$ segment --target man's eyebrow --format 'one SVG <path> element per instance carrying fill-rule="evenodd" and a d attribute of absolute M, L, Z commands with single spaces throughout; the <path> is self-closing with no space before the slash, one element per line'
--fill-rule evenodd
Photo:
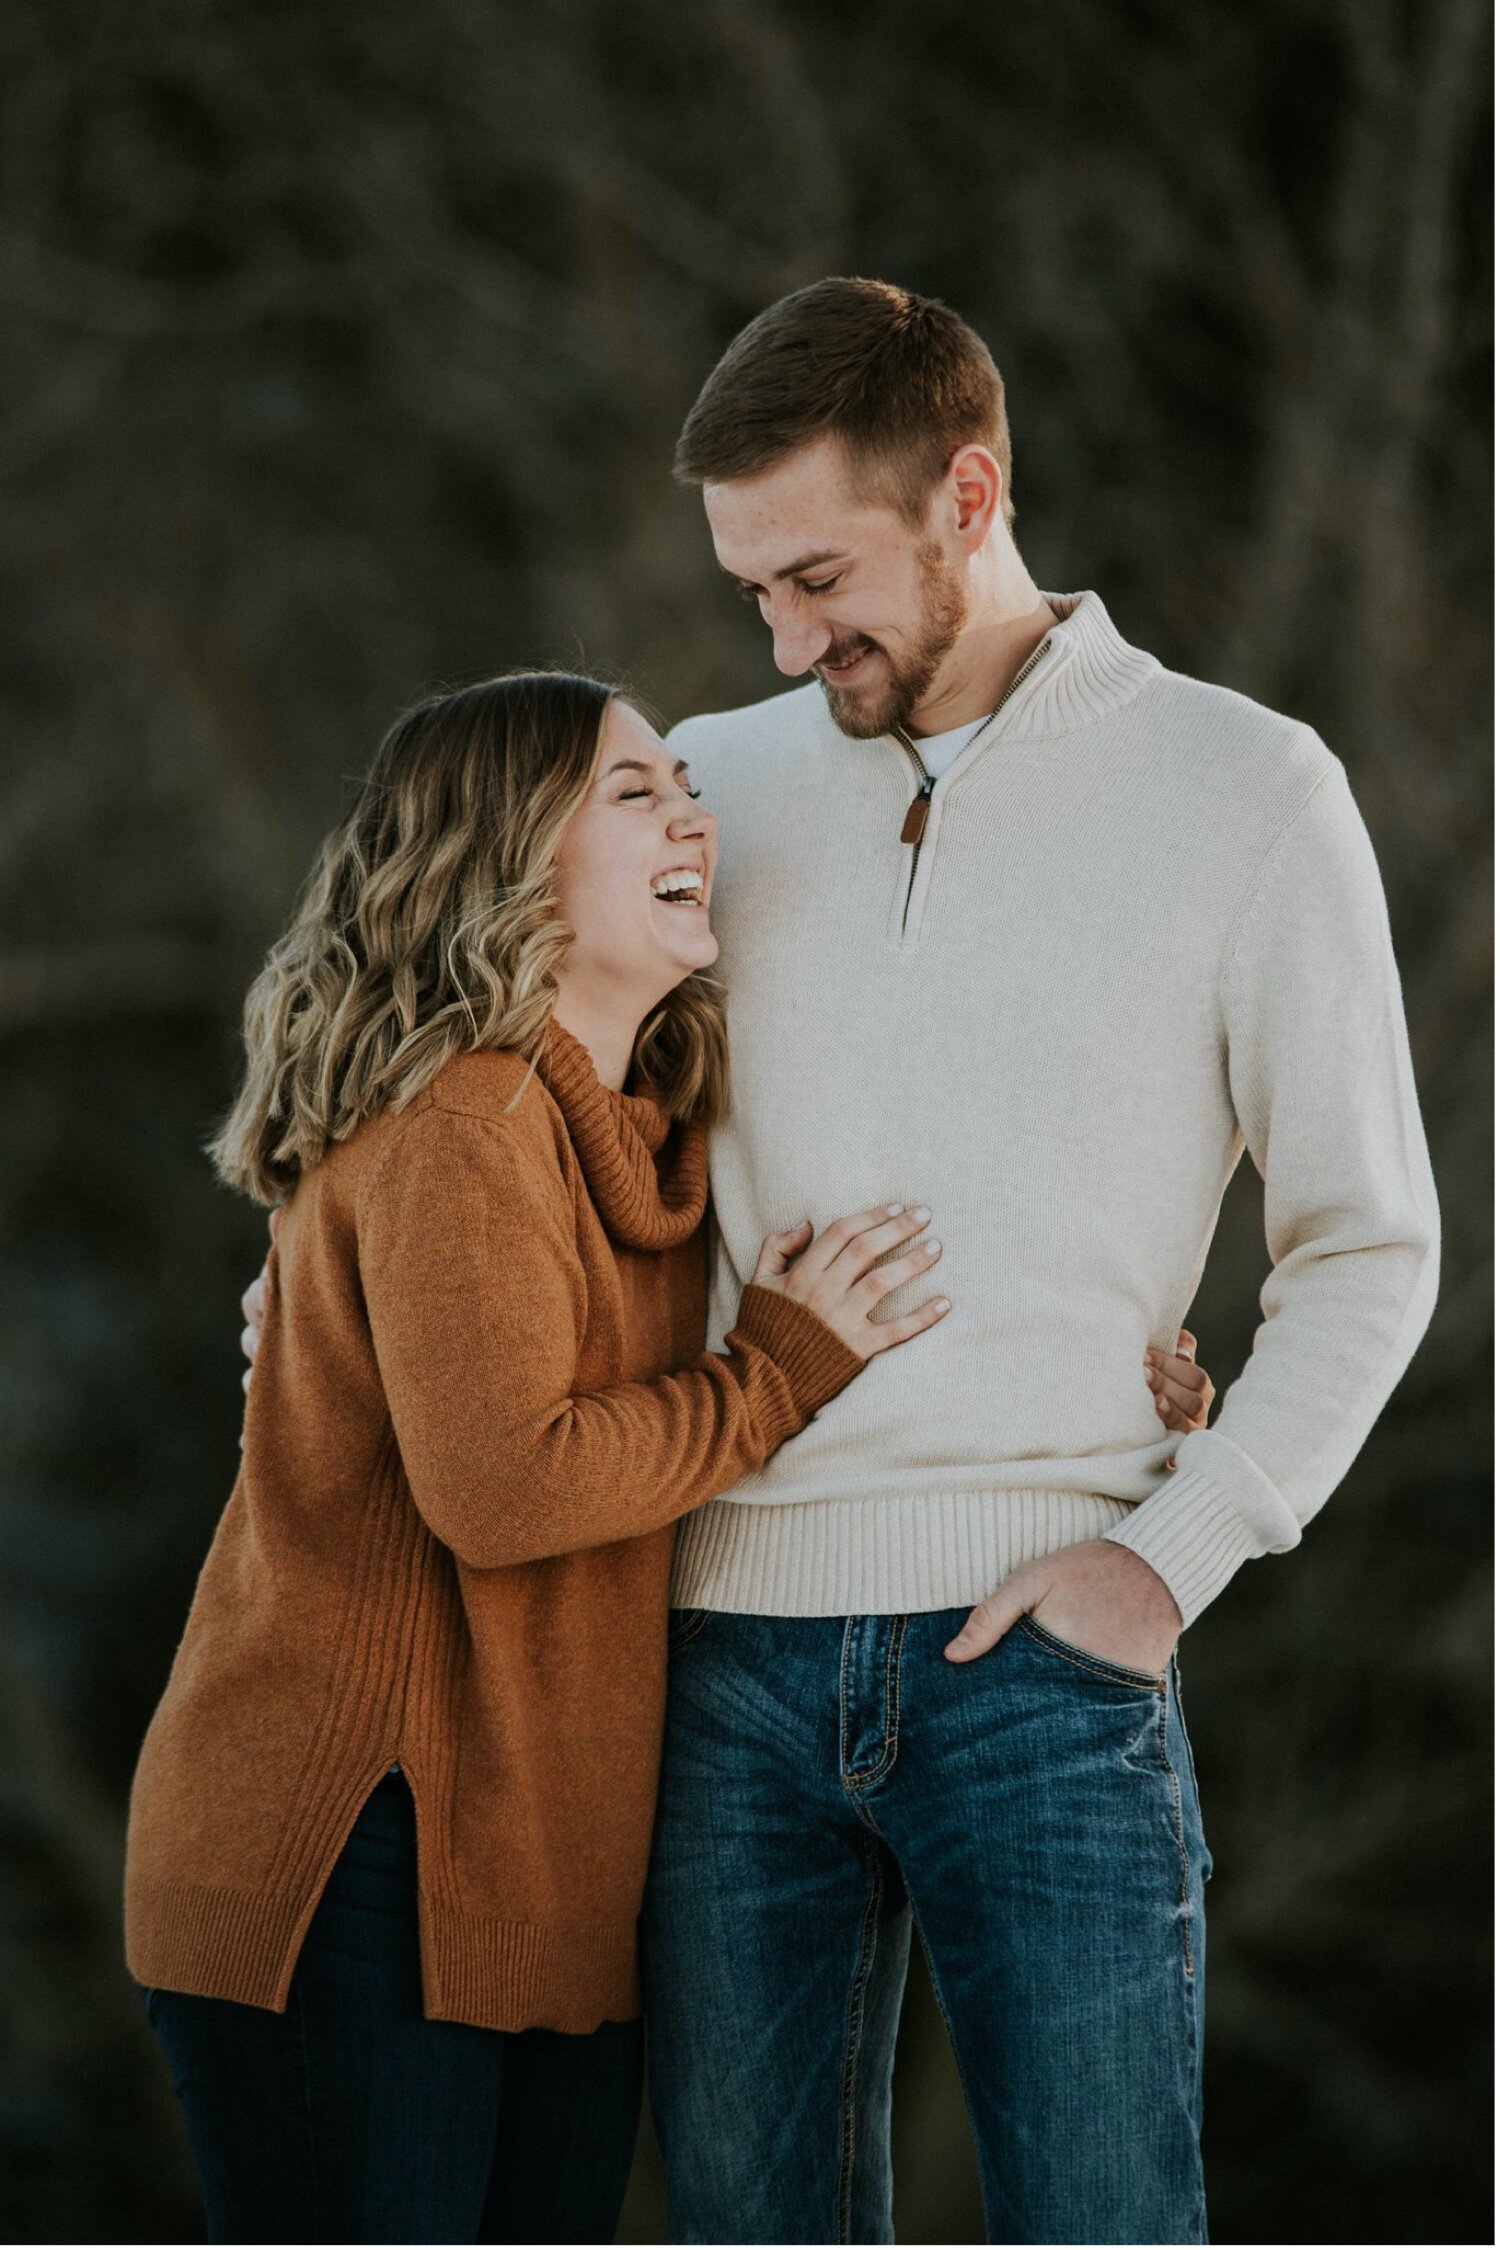
<path fill-rule="evenodd" d="M 652 770 L 646 762 L 628 759 L 615 760 L 606 771 L 605 778 L 620 770 L 625 770 L 648 773 Z M 687 761 L 679 758 L 673 768 L 674 777 L 687 770 Z"/>
<path fill-rule="evenodd" d="M 794 562 L 771 574 L 778 581 L 801 575 L 809 570 L 836 560 L 843 559 L 843 550 L 819 550 L 801 556 Z M 741 584 L 751 583 L 740 574 L 721 564 L 722 569 Z"/>

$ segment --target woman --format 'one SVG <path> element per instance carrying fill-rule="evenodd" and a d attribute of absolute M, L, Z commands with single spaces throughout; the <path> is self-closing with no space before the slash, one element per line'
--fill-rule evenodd
<path fill-rule="evenodd" d="M 399 722 L 250 999 L 246 1087 L 215 1148 L 225 1179 L 283 1209 L 268 1272 L 240 1477 L 218 1532 L 133 1788 L 127 1876 L 128 1954 L 177 2077 L 215 2239 L 607 2241 L 613 2235 L 633 2149 L 641 2076 L 634 1926 L 647 1861 L 663 1695 L 668 1564 L 675 1518 L 755 1466 L 880 1351 L 916 1338 L 947 1309 L 938 1297 L 904 1320 L 878 1320 L 880 1300 L 937 1263 L 923 1211 L 891 1207 L 767 1241 L 723 1354 L 703 1353 L 705 1132 L 727 1099 L 723 1016 L 709 916 L 715 827 L 639 712 L 597 682 L 523 674 L 428 702 Z"/>
<path fill-rule="evenodd" d="M 215 2241 L 608 2240 L 634 2148 L 641 2068 L 634 1930 L 647 1860 L 664 1684 L 668 1568 L 674 1519 L 763 1460 L 875 1355 L 935 1325 L 941 1298 L 903 1319 L 870 1318 L 883 1296 L 937 1263 L 919 1214 L 894 1207 L 768 1240 L 723 1353 L 705 1353 L 705 1127 L 726 1101 L 725 1027 L 708 920 L 715 828 L 643 717 L 598 682 L 531 673 L 432 699 L 398 721 L 248 1000 L 245 1087 L 214 1148 L 223 1178 L 267 1203 L 283 1203 L 237 1478 L 132 1785 L 126 1876 L 127 1956 L 176 2077 Z"/>

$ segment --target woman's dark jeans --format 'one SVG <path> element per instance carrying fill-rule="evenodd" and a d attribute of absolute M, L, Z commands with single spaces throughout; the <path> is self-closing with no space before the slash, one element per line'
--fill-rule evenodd
<path fill-rule="evenodd" d="M 146 1992 L 147 2011 L 170 2063 L 202 2189 L 210 2243 L 609 2243 L 614 2235 L 631 2165 L 641 2101 L 642 2024 L 609 2022 L 582 2036 L 539 2029 L 510 2033 L 423 2018 L 419 1969 L 414 1811 L 406 1779 L 392 1771 L 367 1800 L 325 1889 L 297 1961 L 286 2013 L 155 1989 Z"/>

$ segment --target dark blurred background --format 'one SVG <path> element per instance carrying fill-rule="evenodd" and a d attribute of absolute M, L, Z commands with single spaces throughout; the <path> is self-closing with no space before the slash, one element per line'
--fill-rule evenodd
<path fill-rule="evenodd" d="M 672 718 L 775 689 L 766 636 L 714 570 L 697 496 L 669 481 L 671 442 L 700 380 L 736 327 L 774 296 L 828 271 L 881 275 L 948 298 L 989 340 L 1009 387 L 1021 550 L 1041 586 L 1098 589 L 1128 638 L 1313 723 L 1345 762 L 1383 867 L 1445 1222 L 1444 1287 L 1433 1325 L 1355 1469 L 1294 1555 L 1248 1567 L 1183 1643 L 1182 1668 L 1211 1846 L 1206 2162 L 1217 2242 L 1489 2242 L 1490 1606 L 1489 11 L 1477 0 L 1020 0 L 990 9 L 938 0 L 261 1 L 252 9 L 134 0 L 12 0 L 0 24 L 0 871 L 0 1460 L 0 2210 L 11 2241 L 192 2240 L 200 2223 L 174 2104 L 120 1959 L 118 1888 L 125 1791 L 238 1456 L 240 1290 L 261 1261 L 264 1219 L 214 1187 L 201 1144 L 233 1087 L 241 994 L 386 721 L 420 687 L 549 658 L 623 671 Z M 974 2242 L 982 2232 L 962 2103 L 929 1993 L 913 1977 L 897 2082 L 898 2224 L 903 2240 Z M 1247 1160 L 1190 1321 L 1221 1393 L 1246 1357 L 1268 1259 Z M 662 2240 L 659 2164 L 645 2129 L 625 2234 Z"/>

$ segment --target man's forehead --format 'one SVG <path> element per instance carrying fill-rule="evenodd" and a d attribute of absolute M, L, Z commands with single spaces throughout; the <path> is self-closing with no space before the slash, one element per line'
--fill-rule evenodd
<path fill-rule="evenodd" d="M 707 481 L 702 489 L 709 514 L 733 512 L 737 516 L 754 516 L 774 512 L 783 516 L 804 507 L 859 508 L 860 500 L 845 447 L 825 437 L 796 449 L 758 472 L 723 482 Z"/>
<path fill-rule="evenodd" d="M 890 512 L 858 495 L 838 458 L 814 458 L 812 448 L 758 475 L 703 487 L 704 506 L 720 566 L 734 575 L 787 577 L 847 555 L 853 544 L 866 544 L 884 528 L 880 520 Z"/>

